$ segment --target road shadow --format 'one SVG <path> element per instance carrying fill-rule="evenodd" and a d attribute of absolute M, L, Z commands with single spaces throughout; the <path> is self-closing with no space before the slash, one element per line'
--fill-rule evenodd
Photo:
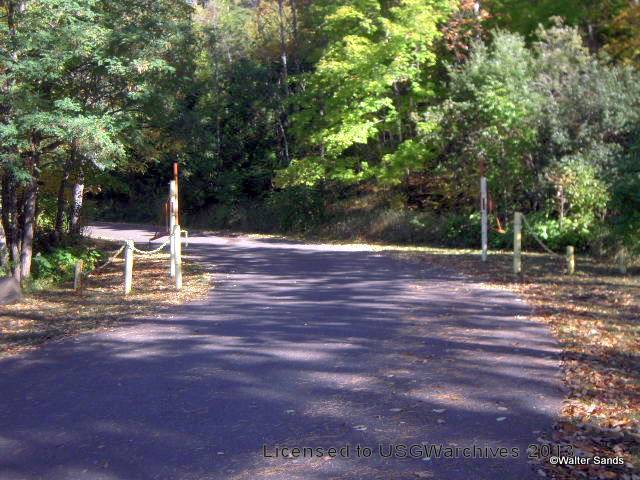
<path fill-rule="evenodd" d="M 88 335 L 46 347 L 40 351 L 0 361 L 0 477 L 4 479 L 273 479 L 453 479 L 534 478 L 524 450 L 542 431 L 551 427 L 562 398 L 557 346 L 543 327 L 528 320 L 529 308 L 507 292 L 482 288 L 451 272 L 436 268 L 423 269 L 375 252 L 240 238 L 199 237 L 191 241 L 190 254 L 211 265 L 217 282 L 208 299 L 177 308 L 160 317 L 149 317 L 110 334 Z M 519 457 L 502 459 L 381 458 L 377 446 L 422 444 L 519 448 Z M 275 446 L 352 447 L 351 458 L 263 458 L 263 444 L 273 453 Z M 353 451 L 357 444 L 373 448 L 372 458 L 355 458 Z"/>

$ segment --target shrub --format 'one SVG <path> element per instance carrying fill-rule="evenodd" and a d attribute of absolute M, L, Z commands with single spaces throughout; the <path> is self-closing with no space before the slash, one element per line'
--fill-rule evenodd
<path fill-rule="evenodd" d="M 75 266 L 78 261 L 83 260 L 85 270 L 92 270 L 102 258 L 102 253 L 96 249 L 84 247 L 66 247 L 64 248 L 56 248 L 47 253 L 38 253 L 33 259 L 34 270 L 33 275 L 34 281 L 40 284 L 55 283 L 59 283 L 73 279 Z"/>

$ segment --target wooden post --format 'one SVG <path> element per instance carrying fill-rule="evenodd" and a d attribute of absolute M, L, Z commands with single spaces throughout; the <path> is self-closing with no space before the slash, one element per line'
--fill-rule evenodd
<path fill-rule="evenodd" d="M 84 261 L 80 260 L 76 263 L 75 267 L 74 278 L 74 291 L 77 292 L 81 290 L 83 286 L 82 284 L 83 270 L 83 262 Z"/>
<path fill-rule="evenodd" d="M 175 186 L 175 209 L 174 213 L 175 217 L 175 223 L 178 224 L 180 223 L 179 206 L 179 169 L 178 162 L 174 162 L 173 167 L 173 171 Z"/>
<path fill-rule="evenodd" d="M 486 177 L 481 177 L 481 224 L 482 222 L 481 229 L 481 236 L 482 260 L 484 262 L 488 261 L 487 260 L 488 250 L 488 200 L 487 181 Z"/>
<path fill-rule="evenodd" d="M 124 253 L 125 265 L 124 291 L 124 295 L 129 295 L 131 291 L 132 287 L 133 273 L 133 241 L 127 239 Z"/>
<path fill-rule="evenodd" d="M 180 225 L 176 225 L 174 230 L 175 254 L 175 271 L 176 289 L 181 291 L 183 282 L 182 279 L 182 257 L 181 259 L 182 243 Z"/>
<path fill-rule="evenodd" d="M 627 255 L 626 250 L 623 246 L 619 251 L 617 256 L 619 272 L 624 275 L 628 274 L 627 273 L 627 263 L 626 265 L 627 259 L 626 260 Z"/>
<path fill-rule="evenodd" d="M 175 232 L 175 228 L 177 221 L 176 217 L 177 205 L 177 185 L 174 179 L 170 184 L 169 214 L 169 233 L 172 237 Z M 170 238 L 170 273 L 171 277 L 175 277 L 175 243 L 173 238 Z"/>
<path fill-rule="evenodd" d="M 575 272 L 575 250 L 573 246 L 567 246 L 566 249 L 567 275 L 573 275 Z"/>
<path fill-rule="evenodd" d="M 514 216 L 514 251 L 513 266 L 513 270 L 515 274 L 521 274 L 522 272 L 521 249 L 522 251 L 522 213 L 516 212 Z"/>

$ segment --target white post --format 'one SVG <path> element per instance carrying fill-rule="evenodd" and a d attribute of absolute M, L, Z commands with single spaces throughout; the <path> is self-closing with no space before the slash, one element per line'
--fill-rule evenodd
<path fill-rule="evenodd" d="M 182 260 L 181 256 L 182 246 L 182 241 L 180 231 L 180 225 L 176 225 L 174 228 L 174 236 L 173 234 L 175 245 L 175 271 L 176 289 L 181 291 L 182 287 Z"/>
<path fill-rule="evenodd" d="M 176 183 L 173 179 L 170 183 L 169 212 L 169 233 L 172 237 L 174 235 L 176 222 L 177 202 L 177 187 Z M 170 237 L 170 273 L 171 277 L 175 277 L 176 274 L 175 269 L 175 246 L 174 239 Z"/>
<path fill-rule="evenodd" d="M 84 261 L 80 260 L 76 263 L 75 267 L 74 278 L 74 291 L 79 292 L 82 288 L 82 280 L 83 266 L 83 262 Z"/>
<path fill-rule="evenodd" d="M 133 241 L 127 239 L 125 249 L 125 268 L 124 291 L 124 295 L 129 295 L 131 291 L 132 287 L 133 271 Z"/>
<path fill-rule="evenodd" d="M 575 272 L 575 250 L 573 246 L 567 246 L 566 251 L 567 273 L 569 275 L 573 275 Z"/>
<path fill-rule="evenodd" d="M 481 235 L 482 261 L 486 263 L 488 252 L 488 196 L 487 181 L 486 177 L 481 177 L 481 206 L 482 224 L 481 226 L 482 230 Z"/>
<path fill-rule="evenodd" d="M 521 253 L 522 243 L 522 215 L 520 212 L 516 212 L 514 216 L 514 251 L 513 266 L 513 270 L 515 274 L 520 274 L 522 271 Z"/>
<path fill-rule="evenodd" d="M 619 250 L 617 257 L 618 257 L 618 268 L 620 273 L 624 275 L 628 274 L 627 273 L 626 254 L 627 253 L 625 248 L 624 247 Z"/>

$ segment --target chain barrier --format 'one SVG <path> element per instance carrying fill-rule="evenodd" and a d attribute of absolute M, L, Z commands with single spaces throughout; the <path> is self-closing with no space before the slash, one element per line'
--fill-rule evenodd
<path fill-rule="evenodd" d="M 526 216 L 523 213 L 522 216 L 523 220 L 529 232 L 534 238 L 539 245 L 548 253 L 555 256 L 560 258 L 564 258 L 563 255 L 557 253 L 551 250 L 535 233 L 532 227 L 527 220 Z"/>
<path fill-rule="evenodd" d="M 143 255 L 153 255 L 158 253 L 162 251 L 170 242 L 173 237 L 174 236 L 170 236 L 168 240 L 164 242 L 161 246 L 154 250 L 149 251 L 145 250 L 138 249 L 135 245 L 134 243 L 133 247 L 133 251 L 136 253 Z"/>
<path fill-rule="evenodd" d="M 123 253 L 127 246 L 126 243 L 124 245 L 114 252 L 110 254 L 106 262 L 90 271 L 81 273 L 83 280 L 87 281 L 91 275 L 94 275 L 102 270 L 119 258 L 119 256 Z M 140 255 L 151 256 L 159 253 L 173 240 L 173 235 L 169 235 L 169 238 L 164 243 L 154 250 L 144 250 L 137 248 L 132 241 L 132 248 L 134 252 Z M 183 233 L 185 236 L 185 246 L 188 246 L 189 238 L 189 234 L 187 230 L 180 230 L 181 241 Z"/>
<path fill-rule="evenodd" d="M 117 259 L 121 255 L 125 248 L 124 244 L 122 247 L 111 255 L 105 263 L 89 272 L 85 272 L 82 274 L 86 280 L 90 276 L 102 270 Z"/>
<path fill-rule="evenodd" d="M 133 251 L 141 255 L 153 255 L 159 253 L 168 245 L 169 245 L 173 237 L 173 234 L 169 236 L 168 241 L 166 241 L 160 246 L 154 250 L 142 250 L 133 245 Z M 180 232 L 182 240 L 182 234 L 186 235 L 185 236 L 185 246 L 188 247 L 189 245 L 189 234 L 187 230 L 181 230 Z"/>

